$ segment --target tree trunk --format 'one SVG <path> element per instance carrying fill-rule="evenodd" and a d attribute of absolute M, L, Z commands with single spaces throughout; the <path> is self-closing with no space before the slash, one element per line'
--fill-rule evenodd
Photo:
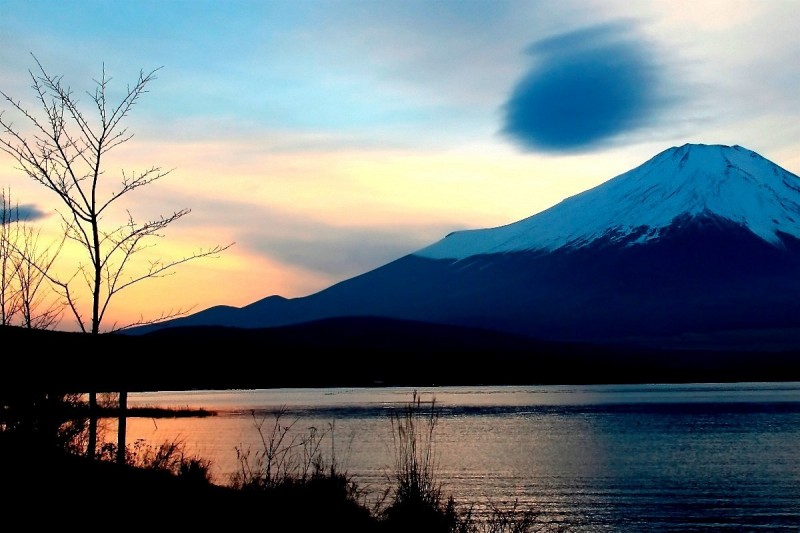
<path fill-rule="evenodd" d="M 94 459 L 96 454 L 97 434 L 97 392 L 92 390 L 89 394 L 89 431 L 87 447 L 87 455 L 90 459 Z"/>
<path fill-rule="evenodd" d="M 126 437 L 127 415 L 127 391 L 119 391 L 119 418 L 118 422 L 117 455 L 117 463 L 121 464 L 125 464 L 126 456 Z"/>

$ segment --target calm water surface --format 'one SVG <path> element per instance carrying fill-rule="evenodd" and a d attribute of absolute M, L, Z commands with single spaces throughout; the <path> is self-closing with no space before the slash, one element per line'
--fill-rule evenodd
<path fill-rule="evenodd" d="M 439 413 L 435 436 L 439 480 L 458 503 L 483 509 L 487 504 L 508 505 L 515 501 L 539 511 L 548 528 L 584 531 L 800 531 L 800 383 L 491 387 L 416 388 L 424 404 L 434 401 Z M 237 451 L 263 449 L 255 423 L 262 421 L 270 428 L 277 410 L 287 409 L 281 420 L 294 425 L 292 431 L 302 435 L 310 427 L 333 430 L 332 447 L 341 468 L 352 474 L 361 486 L 377 496 L 387 485 L 394 457 L 390 415 L 410 402 L 415 389 L 405 388 L 346 389 L 289 389 L 131 393 L 130 405 L 201 407 L 218 412 L 216 417 L 184 419 L 129 419 L 128 442 L 143 439 L 154 444 L 180 439 L 189 450 L 213 461 L 214 481 L 224 484 L 238 467 Z"/>

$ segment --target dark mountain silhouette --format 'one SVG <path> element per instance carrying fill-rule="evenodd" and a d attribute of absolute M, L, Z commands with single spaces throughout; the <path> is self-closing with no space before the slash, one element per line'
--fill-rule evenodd
<path fill-rule="evenodd" d="M 538 214 L 504 227 L 452 233 L 436 244 L 306 297 L 286 299 L 274 295 L 241 308 L 219 306 L 156 326 L 130 331 L 139 333 L 180 326 L 216 326 L 258 328 L 296 324 L 327 318 L 369 316 L 474 327 L 547 340 L 681 347 L 757 349 L 800 346 L 800 178 L 751 151 L 738 146 L 686 145 L 666 150 L 640 166 Z"/>

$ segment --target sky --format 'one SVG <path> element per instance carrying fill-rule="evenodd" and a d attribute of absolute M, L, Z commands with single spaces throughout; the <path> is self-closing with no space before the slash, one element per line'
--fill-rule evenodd
<path fill-rule="evenodd" d="M 800 174 L 800 33 L 800 2 L 792 0 L 663 1 L 569 0 L 336 0 L 116 1 L 0 0 L 0 90 L 36 109 L 28 72 L 42 66 L 84 97 L 105 69 L 112 98 L 144 73 L 160 69 L 125 122 L 134 138 L 105 157 L 106 179 L 156 166 L 172 170 L 166 177 L 127 196 L 122 206 L 140 220 L 188 207 L 192 212 L 168 227 L 151 252 L 170 260 L 199 249 L 235 243 L 219 256 L 185 263 L 169 277 L 146 281 L 115 297 L 106 320 L 117 325 L 179 309 L 197 311 L 215 305 L 243 306 L 270 295 L 305 296 L 416 251 L 457 230 L 500 226 L 525 218 L 641 164 L 663 150 L 687 143 L 742 145 L 792 172 Z M 10 189 L 25 218 L 57 232 L 59 199 L 21 173 L 7 154 L 0 152 L 0 187 Z M 75 258 L 66 253 L 58 268 L 74 269 Z M 61 329 L 71 328 L 67 315 Z"/>

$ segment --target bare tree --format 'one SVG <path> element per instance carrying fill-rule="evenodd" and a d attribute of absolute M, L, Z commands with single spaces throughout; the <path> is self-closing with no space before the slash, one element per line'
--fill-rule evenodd
<path fill-rule="evenodd" d="M 161 237 L 165 227 L 190 213 L 190 209 L 181 209 L 154 219 L 137 222 L 128 209 L 114 222 L 111 210 L 123 197 L 168 175 L 171 171 L 154 166 L 138 172 L 121 171 L 115 180 L 107 173 L 102 163 L 109 152 L 131 140 L 133 136 L 122 123 L 156 76 L 158 69 L 147 72 L 141 71 L 135 83 L 129 86 L 117 104 L 109 102 L 109 79 L 104 66 L 100 79 L 95 81 L 94 91 L 89 93 L 91 116 L 79 108 L 79 100 L 62 78 L 48 73 L 34 56 L 38 69 L 29 72 L 40 113 L 36 114 L 1 90 L 4 101 L 27 122 L 34 133 L 27 135 L 0 112 L 0 147 L 17 161 L 19 170 L 55 194 L 65 210 L 60 213 L 67 239 L 78 243 L 86 257 L 66 276 L 48 272 L 47 277 L 59 291 L 82 331 L 97 335 L 113 297 L 141 281 L 164 276 L 177 266 L 194 259 L 216 255 L 232 245 L 203 249 L 175 260 L 149 260 L 135 262 L 138 253 L 150 247 L 150 238 Z M 88 291 L 91 308 L 87 316 L 80 306 L 80 295 Z M 140 320 L 137 324 L 153 322 L 181 315 L 186 311 L 166 313 L 151 321 Z"/>
<path fill-rule="evenodd" d="M 103 68 L 93 92 L 88 92 L 91 114 L 79 108 L 79 100 L 61 76 L 50 75 L 34 55 L 37 69 L 29 73 L 39 113 L 35 113 L 3 91 L 0 95 L 15 114 L 20 116 L 33 133 L 25 133 L 0 111 L 0 148 L 11 156 L 24 174 L 56 195 L 63 209 L 60 213 L 66 239 L 78 244 L 85 257 L 66 275 L 41 268 L 40 272 L 53 284 L 83 333 L 99 334 L 104 317 L 114 296 L 142 281 L 167 275 L 177 266 L 198 258 L 215 256 L 232 245 L 217 245 L 174 260 L 140 258 L 139 252 L 151 247 L 151 238 L 159 238 L 166 227 L 190 213 L 188 208 L 142 222 L 136 221 L 130 211 L 116 209 L 120 200 L 135 190 L 160 180 L 171 172 L 155 165 L 139 172 L 121 171 L 115 180 L 103 165 L 109 152 L 131 140 L 133 136 L 122 123 L 156 77 L 157 70 L 140 71 L 137 81 L 128 87 L 117 104 L 110 103 L 110 79 Z M 96 391 L 89 391 L 90 431 L 87 454 L 94 457 L 96 442 Z M 143 320 L 122 327 L 150 323 L 185 314 L 183 310 L 165 313 L 152 320 Z M 82 308 L 80 296 L 88 291 L 91 310 L 88 317 Z M 124 454 L 124 420 L 120 419 L 119 453 Z M 120 412 L 123 418 L 126 408 L 125 391 L 120 391 Z"/>

